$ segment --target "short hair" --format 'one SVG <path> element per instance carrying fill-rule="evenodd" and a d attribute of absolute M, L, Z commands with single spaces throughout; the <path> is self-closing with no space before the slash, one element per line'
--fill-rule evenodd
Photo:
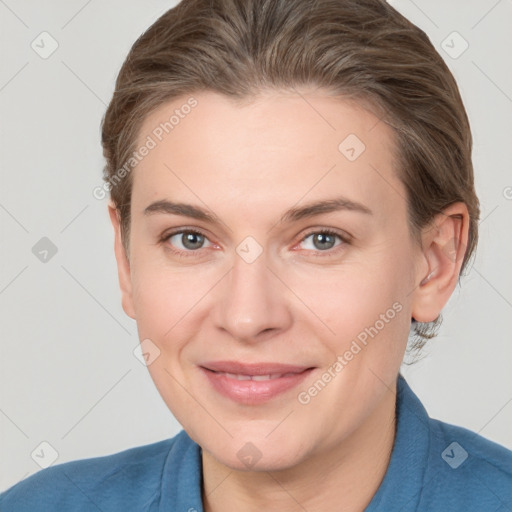
<path fill-rule="evenodd" d="M 465 202 L 469 213 L 469 237 L 461 268 L 462 274 L 476 247 L 478 234 L 479 202 L 474 189 L 474 177 L 471 157 L 472 139 L 468 118 L 454 77 L 426 34 L 383 0 L 182 0 L 177 6 L 167 11 L 139 37 L 132 47 L 118 75 L 113 96 L 102 122 L 102 142 L 105 159 L 104 179 L 109 186 L 111 200 L 119 212 L 123 245 L 129 256 L 129 242 L 132 175 L 126 165 L 134 151 L 140 129 L 146 117 L 165 102 L 201 91 L 214 91 L 237 101 L 254 99 L 265 90 L 293 90 L 297 87 L 315 87 L 358 102 L 379 112 L 379 117 L 393 128 L 395 140 L 395 172 L 405 187 L 410 231 L 419 244 L 421 230 L 430 224 L 435 215 L 454 202 Z M 422 323 L 412 320 L 416 337 L 414 350 L 421 349 L 426 340 L 435 336 L 442 319 L 440 314 L 434 322 Z"/>

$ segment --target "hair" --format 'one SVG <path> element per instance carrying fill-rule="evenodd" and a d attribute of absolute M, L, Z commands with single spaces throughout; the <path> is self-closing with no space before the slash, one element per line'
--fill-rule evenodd
<path fill-rule="evenodd" d="M 461 268 L 461 276 L 475 250 L 478 236 L 479 202 L 475 192 L 471 155 L 472 139 L 468 118 L 455 79 L 425 33 L 383 0 L 182 0 L 177 6 L 167 11 L 139 37 L 132 47 L 118 75 L 113 96 L 102 122 L 102 142 L 105 159 L 104 178 L 119 216 L 124 249 L 129 256 L 129 244 L 132 173 L 126 171 L 126 162 L 131 162 L 142 123 L 155 110 L 165 102 L 201 91 L 213 91 L 237 101 L 254 99 L 265 90 L 293 90 L 297 87 L 313 87 L 375 107 L 384 121 L 392 127 L 395 137 L 396 171 L 406 191 L 410 231 L 419 244 L 422 230 L 449 205 L 459 201 L 466 204 L 469 214 L 469 236 Z M 427 340 L 435 336 L 442 319 L 441 314 L 434 322 L 421 323 L 412 318 L 411 328 L 416 337 L 412 350 L 419 351 Z"/>

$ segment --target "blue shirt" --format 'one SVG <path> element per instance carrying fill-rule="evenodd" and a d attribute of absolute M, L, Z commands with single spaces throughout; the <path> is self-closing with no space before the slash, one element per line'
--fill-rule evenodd
<path fill-rule="evenodd" d="M 381 484 L 365 512 L 426 511 L 503 512 L 512 510 L 512 451 L 466 429 L 429 418 L 425 409 L 400 373 L 397 382 L 397 398 L 396 403 L 397 429 L 389 466 Z M 200 447 L 182 430 L 175 438 L 128 450 L 112 455 L 59 464 L 40 471 L 15 485 L 0 495 L 0 512 L 72 512 L 76 511 L 127 512 L 203 512 L 201 497 L 202 468 Z"/>

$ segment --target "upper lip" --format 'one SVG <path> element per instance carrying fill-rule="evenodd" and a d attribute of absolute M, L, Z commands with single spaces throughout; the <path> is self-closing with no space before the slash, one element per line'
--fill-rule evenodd
<path fill-rule="evenodd" d="M 277 374 L 300 373 L 313 367 L 307 366 L 286 364 L 265 362 L 249 363 L 244 363 L 237 361 L 214 361 L 201 364 L 202 367 L 212 371 L 225 373 L 245 375 L 262 375 Z"/>

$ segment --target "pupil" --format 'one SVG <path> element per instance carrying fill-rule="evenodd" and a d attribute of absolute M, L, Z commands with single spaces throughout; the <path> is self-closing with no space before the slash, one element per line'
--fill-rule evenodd
<path fill-rule="evenodd" d="M 319 249 L 328 249 L 333 247 L 335 241 L 333 236 L 328 234 L 322 233 L 318 233 L 314 238 L 314 245 Z"/>
<path fill-rule="evenodd" d="M 200 248 L 203 242 L 203 236 L 199 234 L 193 233 L 188 233 L 183 235 L 182 241 L 184 246 L 189 249 L 195 249 Z"/>

